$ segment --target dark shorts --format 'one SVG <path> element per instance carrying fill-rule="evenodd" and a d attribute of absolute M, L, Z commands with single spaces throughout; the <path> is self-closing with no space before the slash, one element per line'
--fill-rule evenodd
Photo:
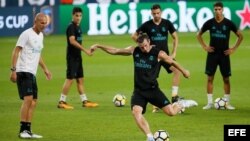
<path fill-rule="evenodd" d="M 148 102 L 160 108 L 161 108 L 169 104 L 170 104 L 170 102 L 166 96 L 164 94 L 159 88 L 154 88 L 156 89 L 143 90 L 135 89 L 132 96 L 131 97 L 131 109 L 132 109 L 134 105 L 138 105 L 142 107 L 143 109 L 142 113 L 143 115 L 146 111 L 147 104 Z"/>
<path fill-rule="evenodd" d="M 221 74 L 223 77 L 227 77 L 231 76 L 231 70 L 230 61 L 230 57 L 223 54 L 220 54 L 210 53 L 207 55 L 206 64 L 205 73 L 209 76 L 213 76 L 215 73 L 218 65 L 221 73 Z"/>
<path fill-rule="evenodd" d="M 67 66 L 66 75 L 67 79 L 83 78 L 84 75 L 83 70 L 82 59 L 80 58 L 77 59 L 73 58 L 67 58 Z"/>
<path fill-rule="evenodd" d="M 33 99 L 37 99 L 38 96 L 37 95 L 38 90 L 36 81 L 36 77 L 31 73 L 25 72 L 17 72 L 17 85 L 20 99 L 22 99 L 26 96 L 28 96 L 33 95 Z"/>
<path fill-rule="evenodd" d="M 160 62 L 161 66 L 163 66 L 165 70 L 169 73 L 172 73 L 172 70 L 170 70 L 171 65 L 165 62 L 161 61 Z M 158 68 L 161 69 L 161 68 L 162 67 Z M 160 73 L 160 70 L 159 71 Z"/>

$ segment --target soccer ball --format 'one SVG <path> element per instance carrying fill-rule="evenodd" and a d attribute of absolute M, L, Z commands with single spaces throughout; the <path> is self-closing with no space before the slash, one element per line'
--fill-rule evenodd
<path fill-rule="evenodd" d="M 155 132 L 153 136 L 155 140 L 156 141 L 169 141 L 170 135 L 169 137 L 169 133 L 165 130 L 159 130 Z"/>
<path fill-rule="evenodd" d="M 124 95 L 120 94 L 116 94 L 113 98 L 113 102 L 116 107 L 121 107 L 125 106 L 126 102 L 126 97 Z"/>
<path fill-rule="evenodd" d="M 214 103 L 214 107 L 218 110 L 222 109 L 226 109 L 227 101 L 226 102 L 225 98 L 216 98 Z"/>

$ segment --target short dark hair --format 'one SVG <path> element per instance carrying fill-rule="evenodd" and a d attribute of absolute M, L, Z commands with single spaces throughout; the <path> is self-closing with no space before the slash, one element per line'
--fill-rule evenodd
<path fill-rule="evenodd" d="M 223 3 L 219 1 L 217 2 L 215 2 L 213 6 L 215 7 L 219 7 L 223 8 Z"/>
<path fill-rule="evenodd" d="M 79 7 L 74 7 L 72 13 L 73 15 L 78 12 L 82 13 L 82 9 Z"/>
<path fill-rule="evenodd" d="M 136 41 L 139 43 L 142 43 L 145 39 L 148 40 L 149 40 L 149 35 L 148 37 L 147 33 L 139 33 L 138 37 Z"/>
<path fill-rule="evenodd" d="M 158 4 L 154 4 L 151 8 L 151 10 L 160 9 L 161 9 L 161 6 Z"/>

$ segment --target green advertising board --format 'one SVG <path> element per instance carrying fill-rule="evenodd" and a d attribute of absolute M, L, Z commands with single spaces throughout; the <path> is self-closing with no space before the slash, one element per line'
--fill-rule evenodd
<path fill-rule="evenodd" d="M 89 35 L 97 35 L 120 34 L 134 33 L 137 28 L 142 23 L 152 18 L 150 8 L 154 3 L 140 3 L 118 4 L 104 4 L 90 3 L 88 4 L 79 6 L 83 8 L 83 17 L 81 25 L 83 32 Z M 167 19 L 171 21 L 179 32 L 197 32 L 205 21 L 213 17 L 213 3 L 207 1 L 203 2 L 194 2 L 178 1 L 180 2 L 164 3 L 159 3 L 162 8 L 162 17 Z M 250 25 L 250 8 L 248 0 L 244 1 L 224 1 L 224 16 L 229 19 L 230 19 L 242 30 L 249 29 Z M 64 33 L 67 26 L 71 20 L 71 16 L 73 5 L 62 5 L 59 10 L 60 16 L 60 26 L 60 33 Z"/>

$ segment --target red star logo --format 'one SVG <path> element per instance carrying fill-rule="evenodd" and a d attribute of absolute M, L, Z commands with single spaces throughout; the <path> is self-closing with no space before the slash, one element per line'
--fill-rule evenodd
<path fill-rule="evenodd" d="M 236 13 L 240 18 L 241 19 L 240 28 L 242 30 L 246 28 L 246 27 L 250 27 L 250 9 L 249 5 L 248 0 L 246 0 L 244 5 L 244 9 L 242 10 L 237 10 Z"/>

